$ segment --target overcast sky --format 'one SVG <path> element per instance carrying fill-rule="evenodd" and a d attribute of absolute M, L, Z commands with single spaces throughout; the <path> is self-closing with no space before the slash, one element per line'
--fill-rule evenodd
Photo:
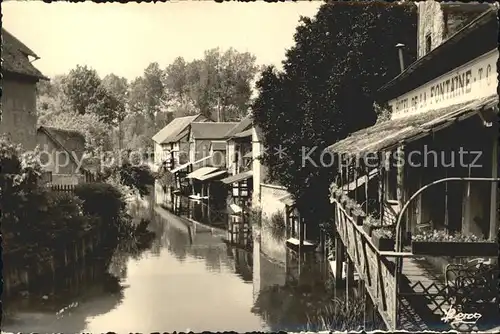
<path fill-rule="evenodd" d="M 308 2 L 267 3 L 263 2 L 249 3 L 230 2 L 221 4 L 209 1 L 187 1 L 151 4 L 145 3 L 112 4 L 78 3 L 57 3 L 47 4 L 40 1 L 10 1 L 2 4 L 4 27 L 28 46 L 41 58 L 33 64 L 49 77 L 67 72 L 78 64 L 87 65 L 97 70 L 101 77 L 109 73 L 114 73 L 130 80 L 140 75 L 149 63 L 157 61 L 163 69 L 179 55 L 188 60 L 202 57 L 204 50 L 216 47 L 224 49 L 233 47 L 242 52 L 248 51 L 256 55 L 258 64 L 273 64 L 279 66 L 284 57 L 286 49 L 293 45 L 293 36 L 300 16 L 314 16 L 322 2 L 318 1 Z"/>

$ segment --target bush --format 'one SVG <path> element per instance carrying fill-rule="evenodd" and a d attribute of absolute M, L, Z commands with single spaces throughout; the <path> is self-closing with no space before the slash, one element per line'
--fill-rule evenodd
<path fill-rule="evenodd" d="M 148 186 L 154 186 L 155 178 L 148 165 L 133 166 L 127 163 L 122 165 L 119 171 L 120 178 L 123 184 L 139 191 L 139 194 L 142 196 L 146 195 L 150 192 Z"/>
<path fill-rule="evenodd" d="M 82 206 L 84 214 L 99 217 L 104 222 L 118 222 L 125 208 L 126 204 L 120 191 L 110 184 L 104 183 L 86 183 L 84 184 L 80 184 L 75 187 L 75 195 L 82 200 Z"/>

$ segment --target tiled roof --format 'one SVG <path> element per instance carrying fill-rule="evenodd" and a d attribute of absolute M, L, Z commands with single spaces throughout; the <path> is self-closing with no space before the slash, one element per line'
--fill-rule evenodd
<path fill-rule="evenodd" d="M 33 66 L 28 57 L 29 56 L 39 58 L 36 54 L 24 44 L 2 27 L 1 35 L 2 41 L 2 71 L 19 74 L 39 79 L 44 79 L 48 80 L 38 69 Z"/>
<path fill-rule="evenodd" d="M 239 133 L 244 131 L 248 129 L 252 126 L 252 122 L 253 120 L 251 115 L 250 113 L 242 119 L 238 124 L 231 129 L 229 131 L 226 135 L 228 139 Z"/>
<path fill-rule="evenodd" d="M 401 142 L 410 141 L 414 138 L 419 138 L 435 128 L 440 128 L 450 124 L 457 119 L 464 118 L 468 116 L 472 116 L 474 112 L 484 108 L 495 107 L 498 103 L 498 96 L 495 95 L 490 97 L 450 106 L 445 108 L 411 116 L 382 122 L 365 129 L 358 131 L 328 147 L 325 151 L 339 154 L 358 155 L 376 152 L 396 145 Z"/>
<path fill-rule="evenodd" d="M 191 130 L 192 136 L 196 139 L 224 139 L 229 130 L 235 126 L 238 122 L 192 122 L 191 125 Z"/>
<path fill-rule="evenodd" d="M 152 140 L 159 144 L 163 144 L 175 142 L 181 139 L 184 135 L 188 133 L 185 131 L 190 124 L 195 121 L 200 121 L 205 118 L 199 114 L 190 116 L 180 117 L 174 119 L 162 129 L 152 137 Z"/>

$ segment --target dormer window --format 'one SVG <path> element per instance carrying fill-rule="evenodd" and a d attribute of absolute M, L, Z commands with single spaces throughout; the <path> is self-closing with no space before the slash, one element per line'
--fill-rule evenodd
<path fill-rule="evenodd" d="M 425 52 L 426 54 L 430 52 L 432 47 L 432 40 L 431 35 L 432 34 L 428 33 L 425 38 Z"/>

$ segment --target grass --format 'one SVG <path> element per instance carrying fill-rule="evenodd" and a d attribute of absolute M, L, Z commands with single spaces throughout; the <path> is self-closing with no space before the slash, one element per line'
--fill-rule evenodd
<path fill-rule="evenodd" d="M 338 298 L 334 298 L 332 302 L 316 310 L 316 314 L 308 314 L 306 328 L 307 331 L 355 331 L 362 330 L 364 326 L 364 318 L 365 302 L 363 298 L 356 297 L 351 299 L 348 307 L 346 302 Z"/>

